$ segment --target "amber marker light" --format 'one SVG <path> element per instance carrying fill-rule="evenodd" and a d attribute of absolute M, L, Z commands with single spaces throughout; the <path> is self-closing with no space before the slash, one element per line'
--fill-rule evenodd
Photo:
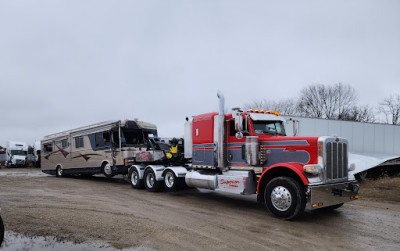
<path fill-rule="evenodd" d="M 313 209 L 314 208 L 317 207 L 317 204 L 312 204 Z"/>
<path fill-rule="evenodd" d="M 359 197 L 359 195 L 357 195 L 356 194 L 355 199 L 358 199 Z"/>

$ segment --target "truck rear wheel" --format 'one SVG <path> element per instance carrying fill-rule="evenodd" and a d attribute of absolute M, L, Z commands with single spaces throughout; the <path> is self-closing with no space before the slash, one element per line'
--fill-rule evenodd
<path fill-rule="evenodd" d="M 157 192 L 161 190 L 162 184 L 162 182 L 161 181 L 157 181 L 156 178 L 155 173 L 150 169 L 149 169 L 145 171 L 144 176 L 144 182 L 145 188 L 149 191 L 153 192 Z"/>
<path fill-rule="evenodd" d="M 179 184 L 179 181 L 173 171 L 169 170 L 167 170 L 164 176 L 164 184 L 165 188 L 169 191 L 173 191 L 176 190 Z"/>
<path fill-rule="evenodd" d="M 138 172 L 135 168 L 131 167 L 129 171 L 129 179 L 130 183 L 133 188 L 138 189 L 143 188 L 143 180 L 141 180 Z"/>
<path fill-rule="evenodd" d="M 294 218 L 298 216 L 303 212 L 305 207 L 306 201 L 304 190 L 302 186 L 294 179 L 289 177 L 276 177 L 269 182 L 266 187 L 264 193 L 265 202 L 267 207 L 269 211 L 277 217 L 285 220 L 289 220 Z"/>

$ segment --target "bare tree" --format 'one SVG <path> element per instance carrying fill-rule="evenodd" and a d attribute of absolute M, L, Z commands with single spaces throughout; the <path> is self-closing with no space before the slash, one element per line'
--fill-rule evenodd
<path fill-rule="evenodd" d="M 332 86 L 328 86 L 319 84 L 314 84 L 302 89 L 300 94 L 299 101 L 299 111 L 303 116 L 312 117 L 332 119 L 342 119 L 342 118 L 349 108 L 355 106 L 357 98 L 357 95 L 355 91 L 351 86 L 339 83 Z"/>
<path fill-rule="evenodd" d="M 294 99 L 284 99 L 277 101 L 267 101 L 266 99 L 259 101 L 253 101 L 249 104 L 245 104 L 244 107 L 246 109 L 253 109 L 251 108 L 260 109 L 271 110 L 276 111 L 282 114 L 283 115 L 299 115 L 298 110 L 298 104 L 296 100 Z"/>
<path fill-rule="evenodd" d="M 378 110 L 383 113 L 386 117 L 387 124 L 391 124 L 396 125 L 400 124 L 400 94 L 395 94 L 397 95 L 391 95 L 385 98 L 384 99 L 380 104 L 379 102 L 379 106 Z"/>
<path fill-rule="evenodd" d="M 348 109 L 345 109 L 342 111 L 341 120 L 355 121 L 360 122 L 375 122 L 375 116 L 372 110 L 372 108 L 367 105 L 365 106 L 354 106 Z"/>

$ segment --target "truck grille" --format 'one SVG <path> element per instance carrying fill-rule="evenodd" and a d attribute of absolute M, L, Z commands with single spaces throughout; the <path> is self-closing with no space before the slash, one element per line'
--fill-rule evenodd
<path fill-rule="evenodd" d="M 348 163 L 347 144 L 342 142 L 326 142 L 326 178 L 327 182 L 331 182 L 342 179 L 346 179 L 348 175 Z"/>

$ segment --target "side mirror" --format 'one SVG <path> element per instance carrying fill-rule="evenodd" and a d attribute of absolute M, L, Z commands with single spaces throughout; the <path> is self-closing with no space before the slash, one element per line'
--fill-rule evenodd
<path fill-rule="evenodd" d="M 237 139 L 242 139 L 243 137 L 243 133 L 239 131 L 239 133 L 238 131 L 235 135 Z"/>

